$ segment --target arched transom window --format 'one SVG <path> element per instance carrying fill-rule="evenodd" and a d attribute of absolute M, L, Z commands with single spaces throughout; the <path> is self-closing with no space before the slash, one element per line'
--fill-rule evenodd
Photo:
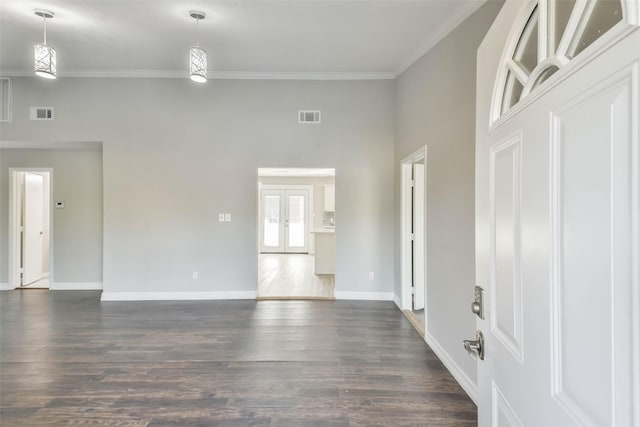
<path fill-rule="evenodd" d="M 502 67 L 500 71 L 494 94 L 492 121 L 497 119 L 530 94 L 534 92 L 552 76 L 568 64 L 598 39 L 623 20 L 623 3 L 619 0 L 537 0 L 530 3 L 521 22 L 514 23 L 516 31 L 512 32 L 512 39 L 508 40 Z"/>

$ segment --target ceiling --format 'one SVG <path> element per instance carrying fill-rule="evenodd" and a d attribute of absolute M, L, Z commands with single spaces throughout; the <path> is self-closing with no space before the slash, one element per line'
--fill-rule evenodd
<path fill-rule="evenodd" d="M 200 45 L 208 52 L 210 78 L 334 78 L 339 79 L 394 78 L 487 0 L 192 0 L 188 1 L 152 0 L 0 0 L 0 74 L 5 75 L 32 75 L 32 46 L 42 41 L 42 20 L 33 13 L 34 8 L 54 11 L 55 17 L 48 21 L 48 42 L 57 50 L 59 76 L 152 77 L 181 77 L 187 74 L 188 48 L 195 44 L 195 22 L 189 15 L 190 9 L 206 12 L 206 19 L 200 22 Z"/>
<path fill-rule="evenodd" d="M 263 177 L 335 177 L 335 169 L 331 168 L 258 168 L 258 176 Z"/>

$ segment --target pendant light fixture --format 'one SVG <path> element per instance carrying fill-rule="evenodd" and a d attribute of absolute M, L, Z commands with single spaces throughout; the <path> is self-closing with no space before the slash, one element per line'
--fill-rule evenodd
<path fill-rule="evenodd" d="M 55 49 L 47 44 L 46 20 L 53 18 L 54 13 L 49 11 L 37 9 L 33 12 L 38 16 L 42 17 L 44 21 L 44 39 L 42 44 L 36 44 L 34 47 L 34 64 L 35 74 L 42 77 L 50 79 L 56 79 L 56 53 Z"/>
<path fill-rule="evenodd" d="M 196 20 L 196 45 L 190 48 L 190 79 L 196 82 L 203 83 L 207 81 L 207 52 L 199 46 L 199 36 L 198 32 L 199 28 L 199 20 L 205 19 L 205 13 L 198 11 L 190 11 L 190 16 Z"/>

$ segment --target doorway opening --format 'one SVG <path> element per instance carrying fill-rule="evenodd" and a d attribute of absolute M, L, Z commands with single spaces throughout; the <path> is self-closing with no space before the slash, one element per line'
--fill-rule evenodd
<path fill-rule="evenodd" d="M 50 289 L 53 262 L 52 243 L 52 217 L 51 206 L 52 184 L 52 169 L 10 168 L 9 221 L 10 234 L 9 263 L 9 279 L 10 287 L 16 289 Z"/>
<path fill-rule="evenodd" d="M 426 145 L 401 161 L 401 239 L 402 243 L 401 254 L 402 308 L 406 316 L 420 334 L 424 336 L 426 328 L 426 315 L 425 310 L 427 297 L 426 254 L 426 209 L 427 205 L 426 174 L 427 147 Z"/>
<path fill-rule="evenodd" d="M 258 299 L 334 299 L 335 275 L 335 169 L 303 168 L 258 168 L 258 286 L 257 293 Z"/>

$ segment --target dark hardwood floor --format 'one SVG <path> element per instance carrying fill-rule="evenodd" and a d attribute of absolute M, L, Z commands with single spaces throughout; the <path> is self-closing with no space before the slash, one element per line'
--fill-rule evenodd
<path fill-rule="evenodd" d="M 201 426 L 476 426 L 476 407 L 392 302 L 302 301 L 105 302 L 101 304 L 99 292 L 25 290 L 0 292 L 0 423 L 1 427 L 52 425 Z"/>

